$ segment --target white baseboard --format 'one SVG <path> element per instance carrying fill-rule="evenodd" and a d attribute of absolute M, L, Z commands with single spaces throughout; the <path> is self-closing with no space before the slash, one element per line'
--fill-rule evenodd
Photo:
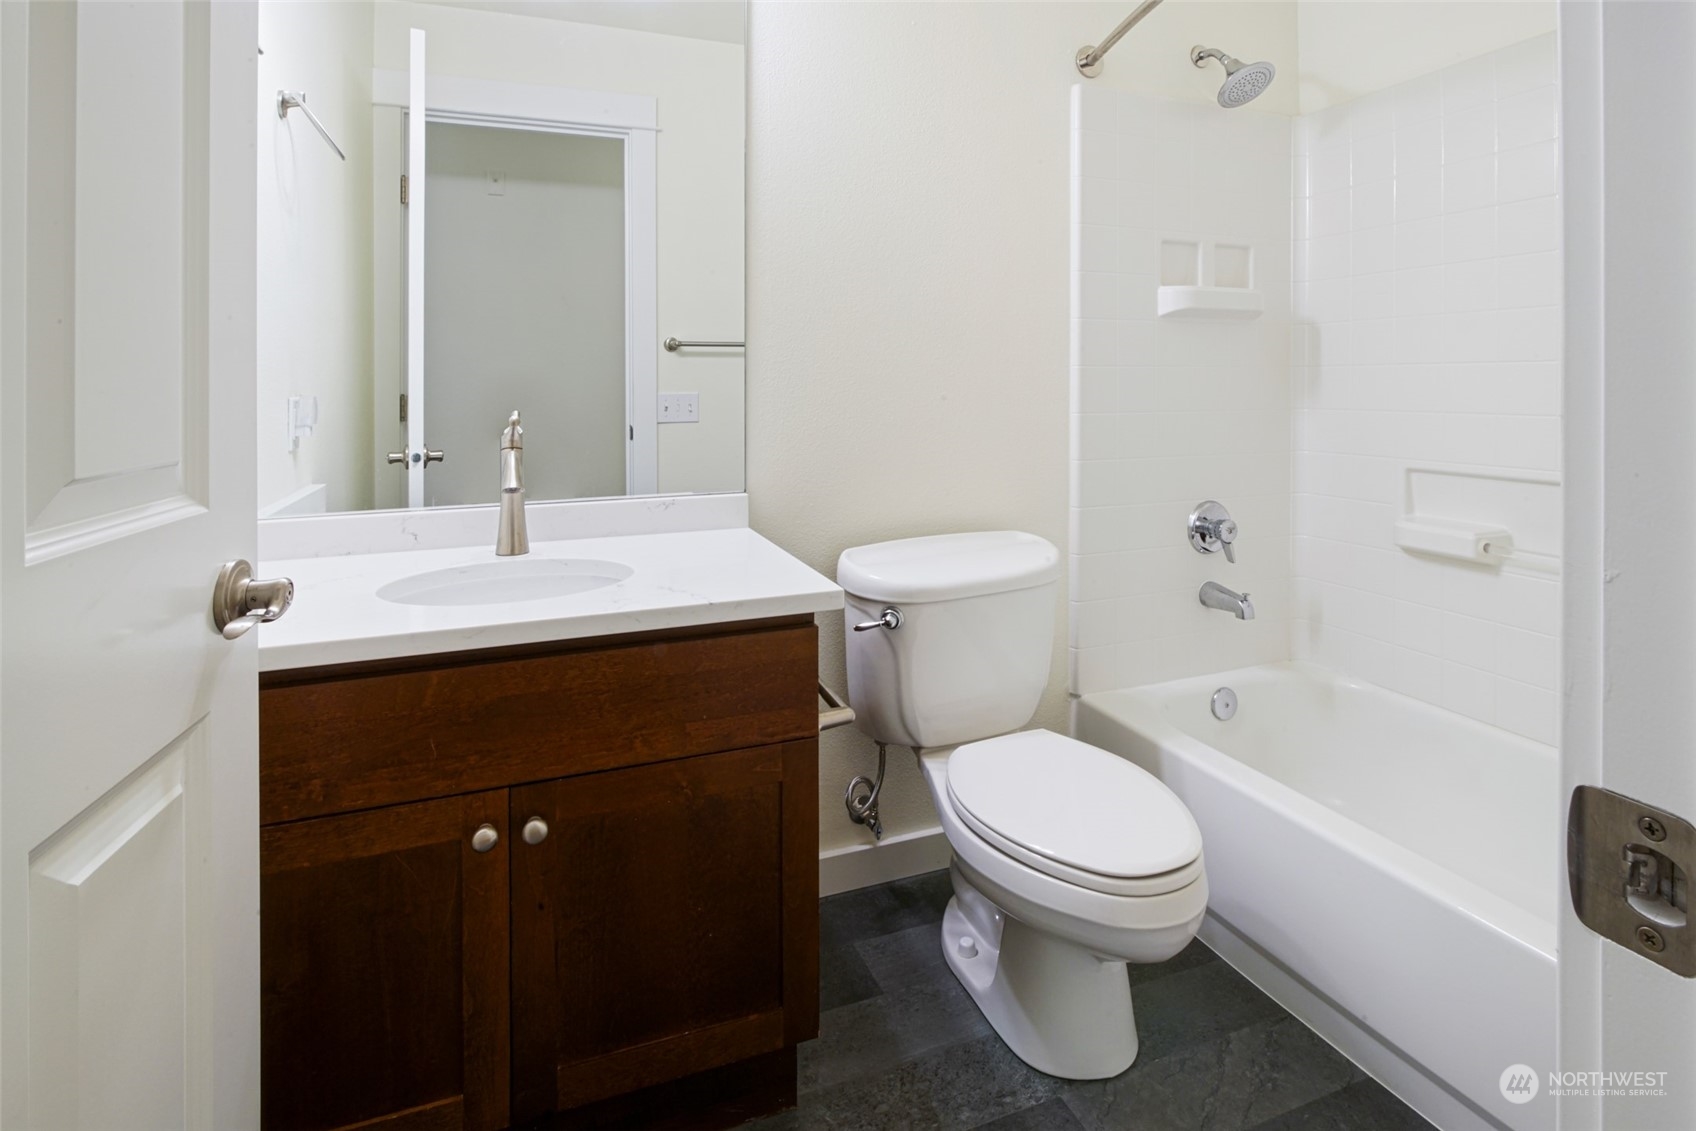
<path fill-rule="evenodd" d="M 890 836 L 874 844 L 863 844 L 829 850 L 820 854 L 820 897 L 870 886 L 947 867 L 951 853 L 941 827 L 936 827 Z"/>

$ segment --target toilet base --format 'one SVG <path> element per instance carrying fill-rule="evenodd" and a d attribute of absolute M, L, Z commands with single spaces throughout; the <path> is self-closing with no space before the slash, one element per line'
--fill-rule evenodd
<path fill-rule="evenodd" d="M 1114 1077 L 1130 1067 L 1138 1050 L 1126 962 L 1103 959 L 1084 949 L 1009 918 L 966 881 L 956 867 L 951 870 L 956 894 L 945 909 L 941 940 L 947 963 L 999 1036 L 1020 1059 L 1040 1071 L 1060 1078 L 1082 1080 Z"/>

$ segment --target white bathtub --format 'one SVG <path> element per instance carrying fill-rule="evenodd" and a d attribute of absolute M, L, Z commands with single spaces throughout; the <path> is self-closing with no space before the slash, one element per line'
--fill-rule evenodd
<path fill-rule="evenodd" d="M 1160 777 L 1183 798 L 1201 827 L 1211 896 L 1202 939 L 1445 1131 L 1466 1127 L 1552 1128 L 1555 1117 L 1545 1089 L 1523 1106 L 1507 1102 L 1499 1086 L 1504 1068 L 1525 1063 L 1543 1078 L 1555 1065 L 1555 910 L 1563 883 L 1557 755 L 1551 748 L 1309 664 L 1277 664 L 1082 697 L 1075 706 L 1075 732 L 1081 739 L 1131 759 Z M 1240 706 L 1230 722 L 1212 717 L 1210 698 L 1223 685 L 1235 690 Z"/>

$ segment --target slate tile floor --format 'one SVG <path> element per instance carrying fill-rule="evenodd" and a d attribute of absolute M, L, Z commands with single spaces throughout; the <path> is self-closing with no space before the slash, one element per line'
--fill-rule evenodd
<path fill-rule="evenodd" d="M 942 913 L 951 893 L 946 871 L 828 898 L 821 905 L 821 1033 L 800 1049 L 800 1107 L 752 1125 L 764 1131 L 992 1128 L 996 1131 L 1134 1130 L 1142 1131 L 1430 1131 L 1429 1125 L 1198 942 L 1161 965 L 1130 967 L 1141 1048 L 1133 1068 L 1113 1080 L 1079 1083 L 1051 1078 L 1024 1065 L 1000 1042 L 945 964 L 938 936 Z"/>

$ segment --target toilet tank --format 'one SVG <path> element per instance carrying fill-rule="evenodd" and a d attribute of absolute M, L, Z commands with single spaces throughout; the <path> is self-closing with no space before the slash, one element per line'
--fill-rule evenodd
<path fill-rule="evenodd" d="M 950 746 L 1017 730 L 1030 720 L 1047 685 L 1053 645 L 1061 557 L 1055 546 L 1039 537 L 1014 530 L 911 538 L 852 548 L 840 555 L 836 580 L 846 593 L 845 613 L 849 696 L 859 728 L 878 741 L 913 747 Z M 854 631 L 854 625 L 877 620 L 887 608 L 899 611 L 900 627 Z"/>

